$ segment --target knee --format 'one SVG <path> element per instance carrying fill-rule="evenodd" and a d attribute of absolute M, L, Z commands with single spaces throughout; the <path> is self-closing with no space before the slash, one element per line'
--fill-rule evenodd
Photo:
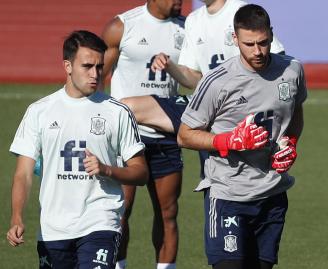
<path fill-rule="evenodd" d="M 124 104 L 129 107 L 130 110 L 134 113 L 135 113 L 135 108 L 134 103 L 132 99 L 132 98 L 127 97 L 125 98 L 120 99 L 120 102 Z"/>
<path fill-rule="evenodd" d="M 169 224 L 171 224 L 170 223 L 174 225 L 176 224 L 176 220 L 178 212 L 178 203 L 176 202 L 173 203 L 167 206 L 162 208 L 161 211 L 162 218 L 164 223 Z"/>

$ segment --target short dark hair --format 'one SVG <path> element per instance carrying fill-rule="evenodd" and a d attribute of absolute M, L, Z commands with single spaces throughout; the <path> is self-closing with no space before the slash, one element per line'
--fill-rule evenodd
<path fill-rule="evenodd" d="M 73 60 L 80 46 L 81 47 L 86 47 L 104 54 L 107 49 L 107 46 L 103 40 L 95 34 L 86 30 L 79 30 L 72 32 L 65 40 L 63 46 L 63 59 L 66 60 Z"/>
<path fill-rule="evenodd" d="M 234 17 L 234 29 L 236 34 L 239 29 L 254 30 L 271 30 L 271 25 L 270 18 L 268 14 L 264 8 L 258 5 L 252 4 L 248 4 L 246 5 L 241 7 L 236 13 Z"/>

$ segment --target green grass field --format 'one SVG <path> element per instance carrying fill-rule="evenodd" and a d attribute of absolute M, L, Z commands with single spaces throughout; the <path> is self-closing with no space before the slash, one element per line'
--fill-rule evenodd
<path fill-rule="evenodd" d="M 296 184 L 289 192 L 289 210 L 287 216 L 287 220 L 280 248 L 279 263 L 278 269 L 328 269 L 328 179 L 324 173 L 328 159 L 326 153 L 328 149 L 327 128 L 328 120 L 328 91 L 309 91 L 309 97 L 304 106 L 305 118 L 305 128 L 298 147 L 299 158 L 290 172 L 297 177 Z M 0 218 L 0 268 L 8 269 L 21 268 L 38 268 L 38 262 L 35 239 L 38 228 L 38 178 L 35 179 L 28 206 L 25 211 L 25 219 L 26 229 L 24 245 L 17 248 L 10 247 L 6 240 L 6 234 L 10 220 L 10 200 L 11 180 L 15 165 L 15 157 L 8 152 L 9 147 L 19 123 L 29 103 L 57 89 L 57 85 L 0 85 L 0 117 L 1 121 L 0 144 L 1 171 L 0 192 L 1 209 Z M 197 153 L 185 149 L 184 154 L 185 169 L 182 194 L 180 200 L 179 219 L 180 241 L 177 268 L 182 269 L 195 269 L 208 268 L 203 249 L 203 209 L 202 194 L 191 192 L 198 182 L 199 169 Z M 152 215 L 150 202 L 145 188 L 140 188 L 131 221 L 131 239 L 128 258 L 129 268 L 134 269 L 150 269 L 155 268 L 154 254 L 151 243 L 151 231 Z"/>

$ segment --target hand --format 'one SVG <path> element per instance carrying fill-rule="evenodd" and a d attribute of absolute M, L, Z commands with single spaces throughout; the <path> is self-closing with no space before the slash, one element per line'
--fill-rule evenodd
<path fill-rule="evenodd" d="M 288 171 L 291 167 L 295 161 L 297 157 L 296 147 L 297 139 L 294 137 L 290 138 L 286 136 L 284 136 L 277 142 L 280 150 L 273 155 L 272 158 L 272 168 L 276 170 L 279 173 L 283 173 Z"/>
<path fill-rule="evenodd" d="M 268 141 L 268 132 L 262 126 L 258 126 L 253 122 L 254 118 L 254 114 L 250 114 L 252 115 L 247 116 L 243 121 L 238 124 L 232 132 L 225 133 L 216 135 L 213 140 L 213 145 L 219 152 L 222 157 L 226 157 L 229 150 L 237 150 L 237 151 L 258 149 L 264 146 Z"/>
<path fill-rule="evenodd" d="M 153 61 L 151 66 L 151 70 L 154 72 L 156 72 L 156 70 L 158 70 L 160 71 L 166 68 L 168 64 L 169 60 L 169 56 L 163 53 L 159 53 L 161 54 L 156 55 Z"/>
<path fill-rule="evenodd" d="M 93 154 L 87 149 L 85 150 L 86 156 L 86 157 L 83 161 L 84 166 L 85 170 L 89 175 L 90 176 L 96 175 L 105 176 L 111 176 L 111 171 L 110 166 L 105 165 L 100 162 L 97 157 Z"/>
<path fill-rule="evenodd" d="M 24 229 L 24 224 L 20 223 L 21 224 L 13 224 L 7 233 L 7 239 L 10 244 L 11 245 L 15 247 L 20 245 L 20 244 L 24 243 L 23 235 L 24 233 L 25 227 Z"/>

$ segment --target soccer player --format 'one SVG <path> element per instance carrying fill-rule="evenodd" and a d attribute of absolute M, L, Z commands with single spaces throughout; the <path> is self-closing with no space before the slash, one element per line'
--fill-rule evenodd
<path fill-rule="evenodd" d="M 89 268 L 114 268 L 121 235 L 120 219 L 123 209 L 123 193 L 120 184 L 143 185 L 147 182 L 148 172 L 146 161 L 143 155 L 144 145 L 141 141 L 133 115 L 127 107 L 105 94 L 97 90 L 103 73 L 104 55 L 107 47 L 103 40 L 91 32 L 82 30 L 73 32 L 65 39 L 63 47 L 63 65 L 67 75 L 66 85 L 61 89 L 29 106 L 15 135 L 10 151 L 17 155 L 17 165 L 13 180 L 12 195 L 12 208 L 11 227 L 6 235 L 11 246 L 18 246 L 24 243 L 24 231 L 23 212 L 31 186 L 35 162 L 42 154 L 43 170 L 40 191 L 40 203 L 41 207 L 40 220 L 41 227 L 37 245 L 40 261 L 40 268 Z M 119 160 L 123 161 L 124 166 L 120 165 Z"/>
<path fill-rule="evenodd" d="M 190 89 L 195 89 L 202 76 L 226 60 L 234 56 L 239 54 L 239 50 L 234 44 L 232 37 L 234 31 L 233 26 L 233 21 L 234 15 L 239 8 L 247 3 L 239 0 L 204 0 L 205 5 L 194 11 L 187 16 L 185 27 L 185 37 L 179 58 L 179 64 L 171 57 L 163 53 L 158 54 L 155 58 L 152 65 L 153 72 L 164 70 L 175 78 L 181 84 Z M 126 98 L 121 101 L 129 106 L 135 115 L 138 122 L 165 132 L 177 132 L 180 123 L 180 119 L 185 107 L 188 103 L 188 96 L 177 96 L 169 98 L 164 98 L 153 95 L 133 98 Z M 273 37 L 271 52 L 276 53 L 284 54 L 284 48 L 277 38 Z M 200 151 L 201 165 L 201 178 L 203 178 L 203 164 L 208 155 L 207 152 Z"/>
<path fill-rule="evenodd" d="M 153 94 L 166 97 L 176 95 L 178 84 L 171 76 L 164 71 L 155 73 L 150 68 L 156 54 L 163 51 L 177 62 L 184 37 L 184 17 L 180 16 L 182 0 L 148 0 L 146 4 L 135 8 L 117 16 L 105 28 L 103 37 L 109 48 L 105 55 L 105 74 L 109 73 L 114 68 L 111 80 L 111 95 L 119 100 L 126 97 Z M 178 229 L 177 225 L 178 199 L 181 191 L 182 171 L 181 151 L 174 136 L 166 136 L 144 126 L 139 126 L 143 141 L 146 145 L 146 156 L 150 171 L 150 179 L 147 186 L 152 201 L 154 212 L 152 239 L 156 254 L 157 269 L 174 269 L 178 246 Z M 136 187 L 124 186 L 125 204 L 125 213 L 122 220 L 123 230 L 123 237 L 118 258 L 117 268 L 125 268 L 129 235 L 128 221 L 132 208 L 136 191 Z M 154 119 L 158 120 L 154 114 Z"/>
<path fill-rule="evenodd" d="M 287 209 L 287 197 L 286 192 L 294 183 L 294 178 L 287 173 L 296 159 L 296 145 L 303 128 L 303 112 L 302 105 L 307 95 L 303 69 L 300 63 L 291 57 L 270 53 L 270 47 L 273 36 L 269 15 L 260 5 L 245 5 L 236 12 L 234 19 L 234 41 L 240 51 L 240 56 L 236 56 L 223 63 L 203 77 L 184 113 L 178 135 L 178 143 L 183 147 L 199 150 L 206 150 L 210 152 L 210 157 L 205 164 L 205 179 L 198 185 L 198 190 L 205 190 L 205 241 L 208 263 L 215 269 L 271 269 L 277 261 L 277 254 Z"/>

